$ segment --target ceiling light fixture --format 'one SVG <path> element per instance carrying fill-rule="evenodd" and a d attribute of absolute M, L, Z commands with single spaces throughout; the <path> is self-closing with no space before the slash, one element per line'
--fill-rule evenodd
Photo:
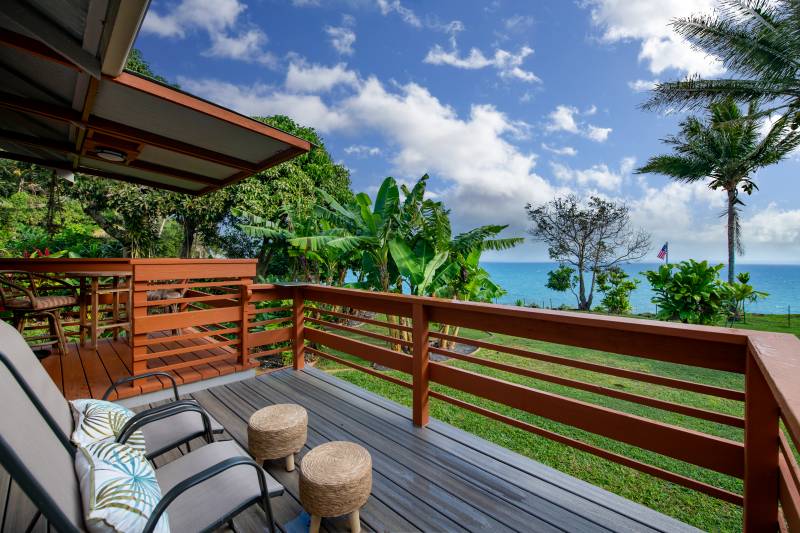
<path fill-rule="evenodd" d="M 94 153 L 99 157 L 107 161 L 114 162 L 124 162 L 126 159 L 126 153 L 119 150 L 108 148 L 97 148 Z"/>

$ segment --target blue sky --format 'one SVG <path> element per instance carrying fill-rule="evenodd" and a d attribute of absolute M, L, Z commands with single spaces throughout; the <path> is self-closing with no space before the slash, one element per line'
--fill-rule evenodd
<path fill-rule="evenodd" d="M 703 183 L 693 186 L 672 183 L 662 177 L 633 175 L 631 170 L 665 149 L 658 140 L 675 131 L 682 114 L 660 115 L 638 109 L 654 80 L 673 80 L 695 72 L 711 77 L 725 74 L 715 59 L 702 56 L 673 34 L 667 25 L 672 17 L 713 9 L 714 0 L 497 0 L 493 1 L 333 0 L 153 0 L 136 45 L 158 72 L 193 93 L 250 115 L 286 114 L 319 130 L 334 158 L 351 169 L 354 189 L 373 193 L 387 174 L 409 183 L 427 171 L 431 176 L 429 191 L 450 206 L 457 231 L 488 223 L 510 224 L 508 235 L 526 235 L 525 203 L 541 203 L 561 194 L 599 195 L 629 204 L 634 223 L 653 233 L 653 258 L 663 241 L 670 240 L 671 258 L 725 258 L 722 193 L 709 190 Z M 758 173 L 759 192 L 747 200 L 743 222 L 746 251 L 743 262 L 800 263 L 800 155 Z M 544 245 L 530 241 L 523 246 L 488 259 L 515 261 L 547 259 Z"/>

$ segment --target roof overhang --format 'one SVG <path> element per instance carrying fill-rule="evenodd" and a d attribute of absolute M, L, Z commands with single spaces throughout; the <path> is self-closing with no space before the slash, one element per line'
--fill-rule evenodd
<path fill-rule="evenodd" d="M 149 3 L 142 0 L 102 0 L 53 2 L 9 0 L 0 16 L 0 74 L 5 80 L 0 92 L 0 157 L 192 194 L 203 194 L 225 186 L 311 150 L 311 143 L 250 118 L 145 77 L 121 71 Z M 71 3 L 70 10 L 60 13 Z"/>

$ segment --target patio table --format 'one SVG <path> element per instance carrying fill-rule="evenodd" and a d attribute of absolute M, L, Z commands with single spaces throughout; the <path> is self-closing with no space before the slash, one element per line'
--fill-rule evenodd
<path fill-rule="evenodd" d="M 118 338 L 120 329 L 130 329 L 132 295 L 130 293 L 132 286 L 129 279 L 133 276 L 131 271 L 67 271 L 63 273 L 65 277 L 78 278 L 80 283 L 80 311 L 79 336 L 81 346 L 85 345 L 86 337 L 90 339 L 90 348 L 96 348 L 99 335 L 102 330 L 114 329 L 114 339 Z M 112 298 L 112 322 L 107 324 L 100 323 L 100 295 L 110 294 Z M 120 294 L 128 292 L 125 321 L 120 321 Z M 100 278 L 112 278 L 111 286 L 100 286 Z M 91 319 L 87 318 L 91 308 Z M 128 283 L 120 283 L 124 279 Z"/>

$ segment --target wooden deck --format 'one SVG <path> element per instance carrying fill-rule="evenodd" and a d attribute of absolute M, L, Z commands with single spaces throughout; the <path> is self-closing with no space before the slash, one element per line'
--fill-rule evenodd
<path fill-rule="evenodd" d="M 192 394 L 196 399 L 225 426 L 230 436 L 246 447 L 246 425 L 249 417 L 257 408 L 276 403 L 298 403 L 309 411 L 308 442 L 301 455 L 317 445 L 334 440 L 353 441 L 365 446 L 372 456 L 374 472 L 372 496 L 361 513 L 363 527 L 373 531 L 603 531 L 684 531 L 695 530 L 687 525 L 443 423 L 433 420 L 426 429 L 412 426 L 410 410 L 315 369 L 299 372 L 285 370 Z M 282 526 L 301 513 L 298 492 L 298 472 L 286 473 L 280 460 L 269 465 L 269 472 L 287 488 L 285 495 L 274 500 L 276 519 Z M 329 531 L 347 531 L 347 520 L 343 519 L 322 521 Z M 251 509 L 240 518 L 243 531 L 258 518 L 258 511 Z"/>
<path fill-rule="evenodd" d="M 41 361 L 43 365 L 53 380 L 62 391 L 67 399 L 86 398 L 100 398 L 113 381 L 131 376 L 129 345 L 123 337 L 116 341 L 109 338 L 101 338 L 96 349 L 80 346 L 75 342 L 70 342 L 67 356 L 56 354 L 48 356 Z M 231 354 L 231 358 L 179 369 L 171 372 L 179 386 L 238 372 L 248 369 L 234 361 L 235 354 Z M 159 378 L 136 381 L 133 386 L 124 386 L 119 389 L 119 398 L 125 398 L 169 388 L 171 384 L 168 380 Z M 224 355 L 223 347 L 150 360 L 151 367 L 194 360 L 211 355 Z M 202 346 L 210 341 L 201 338 L 174 342 L 168 342 L 155 346 L 159 349 L 169 349 L 195 345 Z"/>
<path fill-rule="evenodd" d="M 232 438 L 246 448 L 248 418 L 257 408 L 276 403 L 299 403 L 309 411 L 308 441 L 300 456 L 321 443 L 336 440 L 354 441 L 368 448 L 373 460 L 373 491 L 361 514 L 363 528 L 368 531 L 694 531 L 690 526 L 555 470 L 434 419 L 426 429 L 412 426 L 410 410 L 317 370 L 309 369 L 299 372 L 284 370 L 191 394 L 227 428 L 222 438 Z M 22 531 L 27 526 L 35 508 L 8 475 L 0 469 L 0 523 L 2 531 Z M 298 492 L 298 471 L 285 472 L 282 460 L 268 463 L 268 471 L 287 488 L 283 496 L 273 499 L 273 510 L 281 530 L 302 512 Z M 263 531 L 263 514 L 255 505 L 233 520 L 238 532 Z M 327 531 L 348 531 L 347 519 L 324 519 L 322 528 Z M 157 466 L 176 458 L 183 452 L 176 449 L 156 459 Z M 40 520 L 34 531 L 46 531 L 45 520 Z"/>

